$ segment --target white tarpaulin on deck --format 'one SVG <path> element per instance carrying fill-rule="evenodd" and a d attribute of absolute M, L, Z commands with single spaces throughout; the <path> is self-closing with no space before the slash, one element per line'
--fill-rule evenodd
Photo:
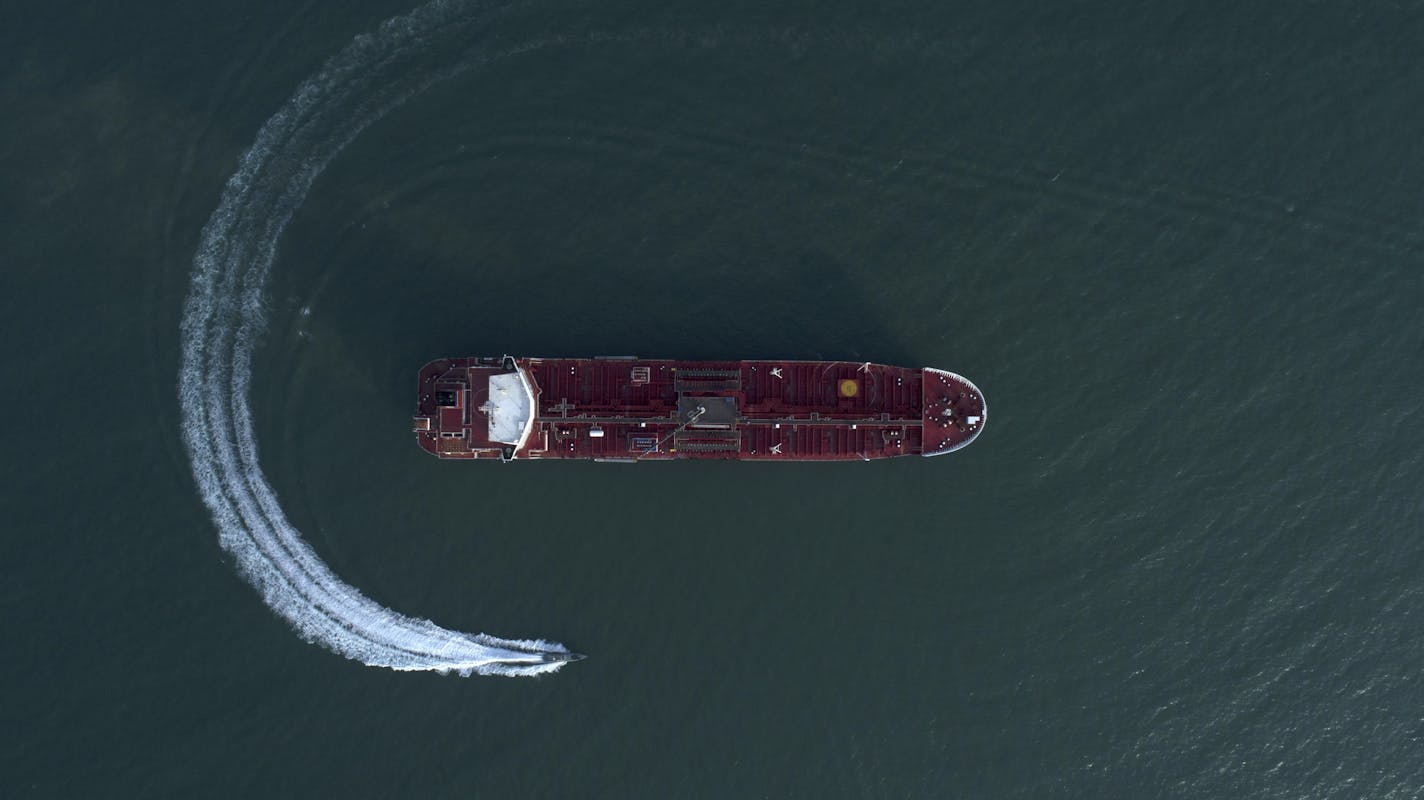
<path fill-rule="evenodd" d="M 516 372 L 494 375 L 489 378 L 489 392 L 488 433 L 489 440 L 509 444 L 519 444 L 531 414 L 531 398 L 520 374 Z"/>

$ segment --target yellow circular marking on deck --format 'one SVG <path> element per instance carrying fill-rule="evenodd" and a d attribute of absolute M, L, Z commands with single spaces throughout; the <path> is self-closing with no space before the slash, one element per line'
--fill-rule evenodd
<path fill-rule="evenodd" d="M 842 379 L 839 383 L 839 395 L 843 398 L 848 398 L 855 397 L 858 393 L 858 384 L 856 380 L 852 379 Z"/>

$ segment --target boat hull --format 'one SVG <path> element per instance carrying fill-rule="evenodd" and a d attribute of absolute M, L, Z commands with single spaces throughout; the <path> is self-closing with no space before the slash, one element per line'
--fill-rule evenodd
<path fill-rule="evenodd" d="M 451 460 L 582 459 L 637 462 L 694 458 L 772 461 L 865 461 L 908 455 L 934 456 L 961 449 L 980 435 L 988 416 L 983 395 L 971 381 L 946 370 L 896 367 L 871 363 L 808 361 L 684 361 L 664 359 L 610 358 L 567 359 L 470 357 L 433 360 L 419 371 L 415 432 L 421 448 L 438 457 Z"/>

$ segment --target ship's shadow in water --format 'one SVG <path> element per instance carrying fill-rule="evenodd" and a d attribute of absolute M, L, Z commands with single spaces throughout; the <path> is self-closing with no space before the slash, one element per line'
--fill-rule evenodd
<path fill-rule="evenodd" d="M 872 272 L 880 265 L 866 265 L 854 272 L 849 264 L 825 252 L 807 251 L 774 264 L 761 261 L 713 265 L 675 271 L 665 280 L 622 283 L 606 271 L 600 281 L 573 280 L 565 291 L 547 293 L 539 316 L 506 316 L 485 320 L 478 339 L 461 344 L 473 352 L 495 349 L 530 355 L 563 356 L 626 355 L 704 360 L 787 359 L 868 361 L 915 367 L 918 357 L 890 324 L 895 309 L 869 295 L 881 277 Z"/>

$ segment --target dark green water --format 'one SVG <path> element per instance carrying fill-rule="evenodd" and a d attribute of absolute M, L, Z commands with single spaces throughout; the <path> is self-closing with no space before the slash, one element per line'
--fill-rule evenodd
<path fill-rule="evenodd" d="M 0 40 L 0 307 L 6 454 L 1 481 L 4 647 L 0 796 L 903 797 L 1413 797 L 1424 793 L 1422 669 L 1424 384 L 1424 7 L 1255 2 L 1184 11 L 1171 5 L 540 4 L 452 13 L 450 31 L 404 51 L 392 74 L 322 108 L 339 116 L 451 73 L 382 116 L 329 162 L 280 233 L 249 397 L 262 466 L 288 517 L 335 573 L 381 604 L 458 630 L 557 640 L 592 657 L 542 678 L 456 677 L 372 669 L 301 640 L 242 578 L 198 492 L 179 425 L 180 323 L 202 230 L 259 130 L 326 61 L 411 5 L 73 5 L 10 13 Z M 947 367 L 978 382 L 993 408 L 984 436 L 953 457 L 872 464 L 453 465 L 423 456 L 408 433 L 415 369 L 431 356 L 499 354 L 837 358 Z M 337 134 L 316 125 L 265 163 L 291 174 Z"/>

